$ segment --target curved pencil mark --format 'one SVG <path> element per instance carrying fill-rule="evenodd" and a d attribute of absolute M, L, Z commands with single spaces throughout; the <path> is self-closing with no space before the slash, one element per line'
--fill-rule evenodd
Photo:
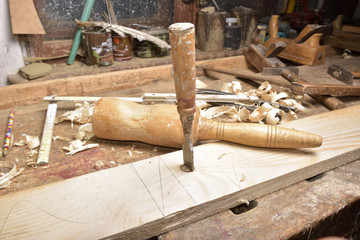
<path fill-rule="evenodd" d="M 156 201 L 154 197 L 151 193 L 144 181 L 141 177 L 137 170 L 135 168 L 132 163 L 130 164 L 129 164 L 135 172 L 136 175 L 140 180 L 150 195 L 154 202 L 157 207 L 163 216 L 165 216 L 163 212 L 160 207 Z"/>
<path fill-rule="evenodd" d="M 70 220 L 64 219 L 53 214 L 52 214 L 36 205 L 36 204 L 28 200 L 22 200 L 20 201 L 19 201 L 12 206 L 5 219 L 3 224 L 2 225 L 0 229 L 0 235 L 1 235 L 4 228 L 9 217 L 14 209 L 18 204 L 22 202 L 26 202 L 32 205 L 39 210 L 48 215 L 56 219 L 66 222 L 80 224 L 84 224 L 87 222 L 78 222 Z"/>

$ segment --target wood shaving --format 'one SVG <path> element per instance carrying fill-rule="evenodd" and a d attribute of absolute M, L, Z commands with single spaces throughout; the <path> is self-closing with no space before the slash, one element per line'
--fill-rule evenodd
<path fill-rule="evenodd" d="M 250 111 L 246 108 L 244 107 L 240 109 L 238 115 L 238 117 L 239 121 L 244 122 L 248 122 L 250 121 L 249 117 L 250 115 Z"/>
<path fill-rule="evenodd" d="M 118 25 L 110 24 L 109 23 L 93 21 L 94 22 L 87 22 L 76 20 L 76 22 L 78 26 L 88 28 L 88 27 L 97 26 L 101 27 L 105 29 L 109 29 L 116 33 L 120 36 L 123 37 L 127 34 L 131 35 L 134 38 L 139 39 L 137 40 L 142 41 L 146 40 L 151 42 L 164 49 L 170 49 L 171 47 L 168 43 L 156 37 L 146 33 L 130 28 Z"/>
<path fill-rule="evenodd" d="M 258 122 L 260 123 L 266 116 L 269 111 L 274 108 L 270 105 L 271 104 L 265 103 L 263 105 L 255 110 L 250 114 L 249 119 L 252 122 Z"/>
<path fill-rule="evenodd" d="M 82 103 L 76 103 L 76 108 L 75 110 L 66 112 L 55 119 L 55 124 L 57 124 L 66 120 L 72 121 L 71 122 L 72 128 L 73 126 L 73 122 L 76 122 L 82 124 L 89 123 L 91 122 L 95 104 L 91 104 L 85 101 Z"/>
<path fill-rule="evenodd" d="M 127 153 L 128 153 L 131 158 L 132 156 L 132 151 L 128 150 L 127 149 Z"/>
<path fill-rule="evenodd" d="M 219 106 L 217 107 L 212 107 L 201 111 L 201 116 L 202 116 L 209 119 L 220 119 L 220 117 L 222 121 L 231 122 L 236 122 L 238 119 L 238 113 L 236 108 L 232 106 Z"/>
<path fill-rule="evenodd" d="M 16 146 L 27 146 L 31 150 L 40 146 L 40 141 L 38 136 L 34 136 L 30 135 L 22 134 L 23 138 L 24 136 L 25 138 L 13 144 Z"/>
<path fill-rule="evenodd" d="M 97 143 L 93 144 L 88 144 L 75 149 L 74 150 L 67 153 L 64 155 L 72 155 L 79 152 L 89 149 L 96 147 L 97 147 L 100 145 Z"/>
<path fill-rule="evenodd" d="M 94 164 L 95 169 L 99 170 L 100 169 L 105 165 L 102 161 L 98 160 L 100 161 L 96 161 Z"/>
<path fill-rule="evenodd" d="M 58 136 L 53 136 L 52 139 L 53 141 L 60 140 L 58 141 L 70 142 L 71 140 L 71 139 L 64 137 L 60 136 L 56 135 Z"/>
<path fill-rule="evenodd" d="M 20 168 L 18 171 L 16 165 L 14 165 L 12 169 L 7 173 L 0 177 L 0 189 L 8 187 L 11 183 L 12 182 L 11 180 L 20 174 L 24 171 L 24 168 Z"/>
<path fill-rule="evenodd" d="M 74 135 L 74 139 L 85 140 L 90 140 L 94 135 L 92 125 L 92 123 L 88 123 L 79 127 L 78 132 Z"/>
<path fill-rule="evenodd" d="M 242 89 L 241 83 L 238 81 L 233 81 L 230 83 L 224 83 L 222 86 L 221 92 L 222 91 L 227 92 L 238 95 L 239 94 L 243 94 Z"/>

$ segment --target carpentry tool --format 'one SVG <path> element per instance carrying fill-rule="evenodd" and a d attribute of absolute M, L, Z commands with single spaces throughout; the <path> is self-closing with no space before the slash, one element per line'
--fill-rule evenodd
<path fill-rule="evenodd" d="M 329 109 L 331 110 L 335 110 L 339 109 L 346 108 L 346 104 L 342 102 L 342 101 L 335 97 L 324 95 L 319 95 L 313 94 L 315 95 L 309 95 L 313 98 L 317 100 Z M 293 83 L 297 83 L 299 84 L 301 83 L 305 84 L 308 83 L 307 81 L 299 79 L 298 75 L 286 69 L 281 71 L 281 75 L 288 80 Z M 293 86 L 293 84 L 292 83 L 292 88 Z"/>
<path fill-rule="evenodd" d="M 325 48 L 322 46 L 320 46 L 320 38 L 324 33 L 315 33 L 319 30 L 318 25 L 310 25 L 309 27 L 305 27 L 298 37 L 293 40 L 284 38 L 277 38 L 278 28 L 278 21 L 279 15 L 273 15 L 270 20 L 269 25 L 269 39 L 263 44 L 265 48 L 269 48 L 271 44 L 281 41 L 285 42 L 288 46 L 282 51 L 277 55 L 280 57 L 300 64 L 311 65 L 319 65 L 324 63 L 325 55 Z M 302 43 L 300 42 L 305 41 Z"/>
<path fill-rule="evenodd" d="M 203 94 L 196 94 L 196 101 L 217 102 L 228 102 L 230 103 L 242 101 L 247 102 L 254 102 L 259 100 L 259 98 L 254 96 L 240 95 L 235 95 L 231 94 L 227 95 Z M 133 102 L 144 103 L 165 102 L 172 103 L 176 103 L 176 94 L 172 93 L 146 93 L 141 97 L 115 97 L 115 98 L 129 101 Z M 103 97 L 93 97 L 71 96 L 48 96 L 43 98 L 44 101 L 66 101 L 81 102 L 85 101 L 90 102 L 96 102 Z"/>
<path fill-rule="evenodd" d="M 246 60 L 250 62 L 259 72 L 262 72 L 264 67 L 285 67 L 286 65 L 275 56 L 274 55 L 279 52 L 275 48 L 271 49 L 271 53 L 268 53 L 266 48 L 262 45 L 261 44 L 257 45 L 251 44 L 245 52 L 244 50 L 244 55 Z M 266 59 L 265 55 L 273 56 L 275 57 L 267 57 Z M 284 46 L 280 46 L 281 49 Z"/>
<path fill-rule="evenodd" d="M 328 67 L 328 71 L 327 72 L 329 75 L 342 82 L 349 85 L 353 85 L 353 82 L 354 78 L 360 78 L 360 72 L 351 72 L 344 68 L 334 64 L 333 64 Z"/>
<path fill-rule="evenodd" d="M 185 141 L 183 145 L 183 155 L 184 165 L 180 168 L 184 171 L 194 171 L 193 144 L 191 140 L 191 136 L 194 118 L 194 114 L 196 110 L 195 100 L 196 96 L 196 71 L 195 48 L 195 28 L 193 24 L 189 23 L 174 23 L 169 28 L 169 35 L 171 46 L 171 50 L 175 87 L 177 102 L 177 108 L 182 124 Z"/>
<path fill-rule="evenodd" d="M 275 85 L 286 87 L 290 87 L 290 85 L 288 82 L 275 79 L 268 76 L 264 76 L 259 74 L 254 73 L 249 70 L 244 70 L 238 71 L 236 70 L 222 69 L 211 67 L 203 66 L 199 66 L 198 69 L 202 69 L 206 74 L 206 71 L 212 71 L 230 75 L 246 79 L 260 83 L 267 81 L 272 84 L 277 84 Z"/>
<path fill-rule="evenodd" d="M 283 76 L 292 83 L 290 88 L 294 87 L 295 78 L 299 81 L 297 76 L 298 70 L 296 67 L 286 67 L 282 66 L 280 67 L 276 67 L 269 63 L 268 59 L 263 56 L 266 53 L 265 50 L 258 47 L 252 47 L 250 46 L 248 51 L 252 54 L 244 54 L 247 61 L 249 62 L 260 71 L 262 71 L 264 75 L 281 75 Z M 334 97 L 328 96 L 312 95 L 312 97 L 320 102 L 325 106 L 331 110 L 345 108 L 346 106 L 342 101 Z M 306 81 L 302 81 L 303 83 L 307 83 Z M 292 74 L 286 74 L 290 72 Z M 274 24 L 277 22 L 273 23 Z"/>
<path fill-rule="evenodd" d="M 175 105 L 166 104 L 144 105 L 113 98 L 103 98 L 97 102 L 94 111 L 92 124 L 95 136 L 99 138 L 127 141 L 139 141 L 156 145 L 180 148 L 184 141 L 184 135 Z M 194 144 L 203 140 L 222 140 L 250 146 L 273 148 L 294 148 L 317 147 L 322 144 L 322 138 L 318 135 L 277 126 L 253 123 L 230 123 L 220 122 L 201 117 L 198 108 L 194 116 L 194 127 L 192 128 L 191 139 Z"/>
<path fill-rule="evenodd" d="M 57 103 L 53 101 L 48 104 L 47 112 L 46 115 L 46 119 L 44 125 L 41 141 L 38 157 L 37 161 L 37 165 L 43 165 L 48 163 L 49 159 L 50 152 L 52 139 L 53 129 L 54 126 L 57 109 Z"/>
<path fill-rule="evenodd" d="M 317 95 L 323 95 L 342 96 L 360 96 L 360 86 L 337 85 L 327 84 L 322 84 L 302 83 L 294 82 L 291 87 L 292 88 L 290 89 L 296 93 L 302 94 Z"/>

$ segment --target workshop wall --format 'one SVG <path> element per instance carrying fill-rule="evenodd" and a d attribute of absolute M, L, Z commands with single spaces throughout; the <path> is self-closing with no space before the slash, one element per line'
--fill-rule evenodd
<path fill-rule="evenodd" d="M 10 74 L 16 73 L 20 67 L 24 66 L 23 55 L 20 44 L 17 37 L 12 34 L 10 18 L 9 13 L 9 8 L 8 1 L 0 1 L 0 15 L 3 19 L 3 23 L 0 29 L 0 67 L 1 65 L 0 72 L 0 86 L 4 86 L 7 85 L 7 75 Z"/>

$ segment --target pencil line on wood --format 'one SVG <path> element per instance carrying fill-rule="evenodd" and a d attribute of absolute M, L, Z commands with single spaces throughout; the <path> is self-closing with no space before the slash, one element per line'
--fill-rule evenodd
<path fill-rule="evenodd" d="M 246 158 L 246 156 L 240 151 L 235 147 L 231 146 L 229 147 L 231 148 L 243 158 L 241 159 L 243 159 L 251 166 L 257 169 L 259 169 L 259 173 L 261 172 L 268 178 L 272 178 L 258 166 L 253 163 L 253 162 Z"/>
<path fill-rule="evenodd" d="M 223 170 L 217 163 L 215 160 L 210 157 L 212 164 L 220 170 L 223 175 L 227 178 L 237 187 L 241 190 L 240 184 L 239 186 L 238 183 L 234 182 L 234 180 L 227 175 Z M 222 156 L 221 155 L 216 158 L 218 159 Z M 235 173 L 235 177 L 237 180 L 237 177 Z"/>
<path fill-rule="evenodd" d="M 154 202 L 157 207 L 163 216 L 165 216 L 160 207 L 156 201 L 154 197 L 151 193 L 144 181 L 141 177 L 140 175 L 135 168 L 131 162 L 130 165 L 133 170 L 134 170 L 136 175 L 140 180 L 150 195 Z"/>
<path fill-rule="evenodd" d="M 166 164 L 159 156 L 160 161 L 166 166 L 166 167 L 171 173 L 177 181 L 182 187 L 184 190 L 196 205 L 197 205 L 197 203 L 190 193 L 189 193 L 185 187 L 176 176 Z"/>
<path fill-rule="evenodd" d="M 163 190 L 162 179 L 161 174 L 160 163 L 160 159 L 158 156 L 158 167 L 159 177 L 161 189 L 161 194 L 162 202 L 163 212 L 165 213 L 164 201 Z"/>

